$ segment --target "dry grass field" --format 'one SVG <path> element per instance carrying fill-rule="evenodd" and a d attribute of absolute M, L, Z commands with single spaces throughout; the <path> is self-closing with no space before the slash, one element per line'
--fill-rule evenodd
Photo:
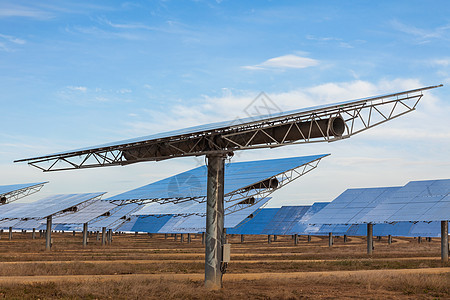
<path fill-rule="evenodd" d="M 385 237 L 381 241 L 375 240 L 375 251 L 371 258 L 367 256 L 365 238 L 351 237 L 346 244 L 342 238 L 335 238 L 335 245 L 329 249 L 327 237 L 314 237 L 309 244 L 304 236 L 296 246 L 290 236 L 278 237 L 277 241 L 267 244 L 267 236 L 247 236 L 241 245 L 239 236 L 229 236 L 229 241 L 232 245 L 232 260 L 224 277 L 224 288 L 218 291 L 209 291 L 203 288 L 204 250 L 200 236 L 193 238 L 191 243 L 176 241 L 170 236 L 166 241 L 163 235 L 115 235 L 112 245 L 101 246 L 101 242 L 92 234 L 88 248 L 82 248 L 80 232 L 74 238 L 71 232 L 53 234 L 54 243 L 51 252 L 44 251 L 44 238 L 31 239 L 31 233 L 14 233 L 13 241 L 9 241 L 5 232 L 0 239 L 0 298 L 13 299 L 301 299 L 359 298 L 370 299 L 450 299 L 450 264 L 443 264 L 440 260 L 440 239 L 419 243 L 415 238 L 394 238 L 394 244 L 388 245 Z"/>

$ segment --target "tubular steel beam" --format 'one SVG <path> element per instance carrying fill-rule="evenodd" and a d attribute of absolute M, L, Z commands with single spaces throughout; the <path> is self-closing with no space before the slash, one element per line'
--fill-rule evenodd
<path fill-rule="evenodd" d="M 205 253 L 205 286 L 209 289 L 220 289 L 222 286 L 222 273 L 221 269 L 222 257 L 222 237 L 224 225 L 224 164 L 225 156 L 222 154 L 207 155 L 208 170 L 207 185 L 207 203 Z"/>
<path fill-rule="evenodd" d="M 443 262 L 448 262 L 449 254 L 449 249 L 448 230 L 448 221 L 441 221 L 441 258 Z"/>
<path fill-rule="evenodd" d="M 331 247 L 333 246 L 333 236 L 332 232 L 329 232 L 328 241 L 328 246 Z"/>
<path fill-rule="evenodd" d="M 372 255 L 373 251 L 373 225 L 372 223 L 368 223 L 367 226 L 367 254 Z"/>
<path fill-rule="evenodd" d="M 49 251 L 51 250 L 51 242 L 52 224 L 52 216 L 48 216 L 47 218 L 46 229 L 46 250 Z"/>

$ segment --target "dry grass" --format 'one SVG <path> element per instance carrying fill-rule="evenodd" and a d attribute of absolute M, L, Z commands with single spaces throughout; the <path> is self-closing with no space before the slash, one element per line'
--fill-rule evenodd
<path fill-rule="evenodd" d="M 229 280 L 224 276 L 224 289 L 217 291 L 204 290 L 202 281 L 138 279 L 126 278 L 120 281 L 94 280 L 75 282 L 64 281 L 28 284 L 2 283 L 0 287 L 0 298 L 15 299 L 202 299 L 247 299 L 360 298 L 380 299 L 391 298 L 450 298 L 449 284 L 450 274 L 386 274 L 331 276 L 313 274 L 299 278 L 277 278 L 273 273 L 325 271 L 410 269 L 450 267 L 440 262 L 440 240 L 418 244 L 416 239 L 395 238 L 395 244 L 387 245 L 386 240 L 375 241 L 375 252 L 371 259 L 366 256 L 365 238 L 351 238 L 345 245 L 342 238 L 335 239 L 334 248 L 327 248 L 327 237 L 314 237 L 311 243 L 307 243 L 304 237 L 296 247 L 290 237 L 278 237 L 277 241 L 269 245 L 265 236 L 247 236 L 244 244 L 240 244 L 240 237 L 236 236 L 229 239 L 232 244 L 232 260 L 227 274 L 267 273 L 271 277 L 257 280 Z M 71 233 L 53 235 L 55 243 L 51 252 L 44 251 L 44 239 L 30 240 L 31 233 L 24 234 L 16 233 L 13 241 L 8 241 L 4 232 L 0 244 L 0 276 L 84 275 L 123 274 L 183 274 L 204 273 L 204 249 L 199 236 L 190 244 L 174 241 L 172 237 L 165 241 L 164 236 L 128 235 L 115 236 L 112 246 L 101 247 L 101 242 L 96 240 L 95 235 L 90 237 L 90 245 L 85 249 L 81 248 L 81 235 L 73 237 Z"/>

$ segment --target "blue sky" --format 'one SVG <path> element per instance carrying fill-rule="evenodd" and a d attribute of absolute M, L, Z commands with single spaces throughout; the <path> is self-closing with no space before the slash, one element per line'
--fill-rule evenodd
<path fill-rule="evenodd" d="M 445 1 L 134 1 L 1 1 L 0 6 L 0 80 L 2 113 L 0 119 L 0 184 L 50 180 L 50 184 L 34 197 L 57 193 L 108 191 L 110 196 L 198 166 L 201 160 L 190 158 L 120 167 L 50 173 L 43 173 L 25 164 L 12 164 L 13 160 L 223 120 L 245 117 L 245 109 L 262 90 L 283 110 L 293 109 L 444 83 L 444 87 L 427 93 L 415 112 L 349 139 L 338 143 L 284 147 L 279 149 L 241 152 L 235 156 L 234 161 L 331 153 L 316 170 L 274 194 L 270 206 L 306 204 L 316 201 L 330 201 L 347 188 L 403 185 L 410 180 L 450 178 L 450 99 L 450 4 Z"/>

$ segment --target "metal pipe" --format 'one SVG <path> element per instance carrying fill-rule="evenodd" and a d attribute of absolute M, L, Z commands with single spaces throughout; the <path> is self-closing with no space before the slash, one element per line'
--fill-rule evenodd
<path fill-rule="evenodd" d="M 271 244 L 272 240 L 271 242 L 271 235 L 268 235 L 268 240 L 267 238 L 268 244 Z"/>
<path fill-rule="evenodd" d="M 332 247 L 333 245 L 333 236 L 332 232 L 329 232 L 329 236 L 328 243 L 329 247 Z"/>
<path fill-rule="evenodd" d="M 294 245 L 298 245 L 298 234 L 294 234 Z"/>
<path fill-rule="evenodd" d="M 208 164 L 207 191 L 207 204 L 206 227 L 205 256 L 205 287 L 208 289 L 220 289 L 222 286 L 222 273 L 221 269 L 222 255 L 222 237 L 224 225 L 224 155 L 220 154 L 209 154 L 207 157 Z"/>
<path fill-rule="evenodd" d="M 187 235 L 187 243 L 190 244 L 191 242 L 191 236 L 189 232 Z"/>
<path fill-rule="evenodd" d="M 88 223 L 84 223 L 83 226 L 83 238 L 82 243 L 83 247 L 86 247 L 87 246 L 88 232 Z M 74 232 L 75 234 L 75 231 Z"/>
<path fill-rule="evenodd" d="M 244 243 L 244 238 L 245 240 L 244 235 L 244 234 L 241 234 L 241 243 Z"/>
<path fill-rule="evenodd" d="M 52 216 L 48 216 L 47 218 L 46 235 L 46 250 L 49 251 L 51 250 L 51 240 L 52 222 Z"/>
<path fill-rule="evenodd" d="M 367 254 L 372 255 L 373 251 L 373 225 L 372 223 L 368 223 L 367 226 Z"/>
<path fill-rule="evenodd" d="M 344 243 L 347 243 L 348 239 L 347 240 L 347 235 L 344 235 Z"/>
<path fill-rule="evenodd" d="M 108 233 L 107 238 L 108 236 L 107 240 L 109 245 L 113 244 L 112 243 L 112 229 L 108 229 Z"/>
<path fill-rule="evenodd" d="M 448 262 L 449 251 L 448 228 L 448 221 L 441 221 L 441 258 L 443 262 Z"/>
<path fill-rule="evenodd" d="M 12 240 L 12 227 L 9 227 L 9 240 Z"/>
<path fill-rule="evenodd" d="M 34 227 L 32 230 L 32 239 L 35 239 L 36 237 L 36 230 Z"/>
<path fill-rule="evenodd" d="M 392 236 L 390 235 L 388 235 L 388 245 L 391 245 L 392 243 Z"/>
<path fill-rule="evenodd" d="M 311 235 L 308 235 L 307 240 L 309 242 L 311 242 Z"/>

